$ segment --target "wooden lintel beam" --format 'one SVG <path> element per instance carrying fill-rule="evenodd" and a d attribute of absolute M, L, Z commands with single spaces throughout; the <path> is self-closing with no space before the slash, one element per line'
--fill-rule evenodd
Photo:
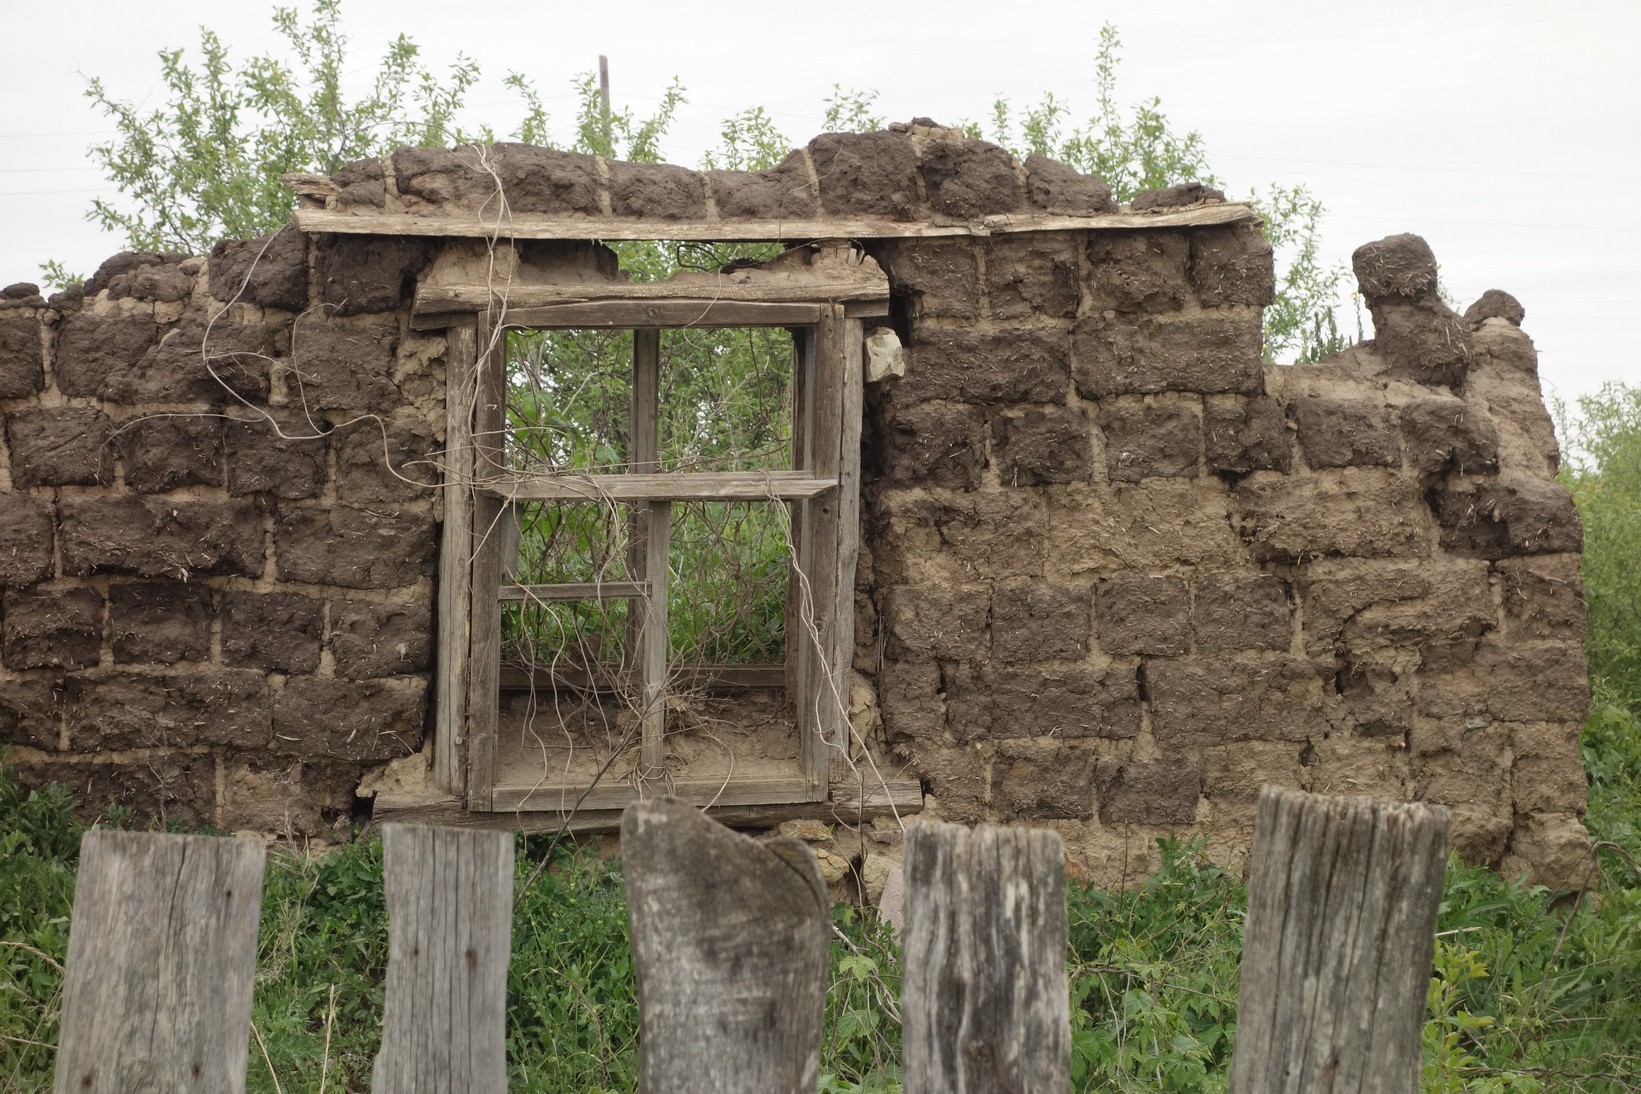
<path fill-rule="evenodd" d="M 735 242 L 971 236 L 981 237 L 1020 232 L 1160 229 L 1249 222 L 1258 218 L 1251 206 L 1235 203 L 1207 203 L 1180 209 L 1145 213 L 1125 212 L 1079 215 L 1040 213 L 999 214 L 972 221 L 937 223 L 844 217 L 810 220 L 679 221 L 662 219 L 533 214 L 516 214 L 504 220 L 467 214 L 440 216 L 301 208 L 293 215 L 298 228 L 306 232 L 491 239 L 658 240 Z"/>

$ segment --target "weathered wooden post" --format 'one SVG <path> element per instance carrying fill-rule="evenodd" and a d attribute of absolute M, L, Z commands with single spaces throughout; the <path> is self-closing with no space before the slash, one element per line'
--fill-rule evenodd
<path fill-rule="evenodd" d="M 125 1094 L 134 1090 L 240 1094 L 245 1088 L 265 849 L 259 841 L 192 835 L 90 831 L 82 838 L 65 975 L 54 1091 L 58 1094 Z"/>
<path fill-rule="evenodd" d="M 1051 831 L 981 826 L 972 830 L 957 825 L 916 821 L 908 829 L 905 847 L 905 923 L 902 1000 L 904 1075 L 906 1094 L 1010 1094 L 1063 1093 L 1069 1087 L 1070 1021 L 1066 962 L 1068 935 L 1063 848 L 1059 835 Z"/>
<path fill-rule="evenodd" d="M 513 888 L 514 838 L 510 833 L 391 824 L 383 825 L 384 882 L 389 932 L 389 961 L 386 979 L 382 1043 L 375 1064 L 372 1088 L 375 1094 L 452 1090 L 501 1093 L 506 1090 L 505 1015 Z"/>
<path fill-rule="evenodd" d="M 816 1090 L 828 957 L 828 898 L 815 858 L 800 841 L 781 839 L 759 844 L 711 820 L 693 806 L 666 798 L 628 805 L 620 828 L 640 1017 L 640 1091 L 646 1094 L 768 1094 Z"/>
<path fill-rule="evenodd" d="M 1321 1092 L 1416 1094 L 1419 1085 L 1421 1036 L 1434 951 L 1434 927 L 1442 890 L 1450 822 L 1450 811 L 1440 806 L 1325 797 L 1268 786 L 1261 791 L 1255 829 L 1230 1090 L 1236 1094 L 1317 1094 Z"/>

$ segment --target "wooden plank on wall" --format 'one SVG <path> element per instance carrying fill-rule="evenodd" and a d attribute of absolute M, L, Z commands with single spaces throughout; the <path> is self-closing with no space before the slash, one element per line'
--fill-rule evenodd
<path fill-rule="evenodd" d="M 498 786 L 494 801 L 494 812 L 545 810 L 561 812 L 576 808 L 587 810 L 619 809 L 636 800 L 659 797 L 653 789 L 641 788 L 624 781 L 601 783 L 590 790 L 579 785 L 547 785 L 537 780 L 527 784 L 505 784 Z M 723 777 L 685 776 L 667 780 L 666 795 L 700 808 L 711 804 L 727 806 L 771 805 L 804 801 L 808 784 L 801 776 Z"/>
<path fill-rule="evenodd" d="M 205 836 L 92 830 L 82 837 L 65 971 L 54 1089 L 58 1094 L 109 1094 L 138 1090 L 239 1094 L 245 1090 L 265 851 L 262 841 Z"/>
<path fill-rule="evenodd" d="M 810 781 L 810 794 L 818 800 L 826 795 L 832 741 L 837 740 L 842 711 L 834 686 L 832 654 L 835 643 L 836 599 L 832 584 L 837 568 L 840 505 L 836 491 L 807 500 L 803 505 L 804 551 L 803 569 L 808 588 L 808 621 L 799 637 L 807 664 L 796 701 L 800 716 L 802 768 Z M 820 478 L 837 479 L 841 463 L 842 410 L 847 333 L 841 305 L 830 308 L 816 328 L 807 420 L 805 470 Z"/>
<path fill-rule="evenodd" d="M 557 831 L 561 826 L 572 832 L 611 832 L 619 825 L 620 813 L 612 808 L 589 809 L 585 804 L 572 814 L 567 811 L 575 801 L 575 793 L 559 803 L 556 789 L 552 801 L 545 801 L 539 789 L 525 799 L 525 807 L 494 812 L 468 812 L 456 798 L 399 798 L 379 792 L 374 815 L 381 821 L 415 821 L 470 828 L 523 831 L 528 834 Z M 789 819 L 815 819 L 852 825 L 874 818 L 915 814 L 923 808 L 921 785 L 918 781 L 900 779 L 874 785 L 839 784 L 828 801 L 725 805 L 721 800 L 710 808 L 709 815 L 735 827 L 770 827 Z M 800 779 L 793 784 L 798 793 L 806 793 L 807 782 Z M 711 798 L 694 803 L 705 807 Z"/>
<path fill-rule="evenodd" d="M 465 785 L 465 721 L 472 600 L 471 569 L 473 554 L 472 496 L 470 489 L 474 468 L 472 417 L 476 391 L 477 361 L 477 333 L 471 325 L 454 327 L 447 332 L 446 367 L 446 434 L 444 464 L 443 519 L 438 577 L 438 670 L 432 765 L 434 784 L 447 791 L 460 794 Z"/>
<path fill-rule="evenodd" d="M 851 746 L 848 707 L 854 655 L 855 575 L 859 552 L 861 431 L 864 408 L 864 331 L 860 320 L 844 319 L 843 324 L 843 359 L 841 363 L 840 423 L 837 506 L 837 543 L 834 572 L 828 583 L 834 600 L 832 611 L 833 627 L 829 652 L 832 696 L 839 708 L 836 722 L 829 727 L 830 741 L 847 755 Z"/>
<path fill-rule="evenodd" d="M 591 583 L 531 584 L 527 585 L 505 584 L 500 587 L 498 599 L 503 602 L 559 602 L 592 600 L 601 601 L 624 600 L 648 596 L 647 583 L 639 581 L 611 581 Z"/>
<path fill-rule="evenodd" d="M 494 304 L 505 307 L 505 322 L 510 326 L 555 329 L 590 328 L 632 329 L 648 327 L 689 328 L 808 325 L 815 322 L 821 305 L 805 302 L 784 303 L 702 299 L 659 300 L 600 300 L 528 305 L 516 298 L 523 291 L 521 287 L 508 296 L 496 296 Z M 429 298 L 429 309 L 441 314 L 462 312 L 456 302 L 441 295 Z M 470 312 L 478 306 L 476 302 L 467 308 Z"/>
<path fill-rule="evenodd" d="M 814 857 L 800 841 L 784 839 L 762 844 L 736 833 L 680 802 L 654 801 L 629 806 L 621 826 L 628 908 L 640 1020 L 640 1093 L 746 1094 L 816 1090 L 828 960 L 829 899 Z"/>
<path fill-rule="evenodd" d="M 625 677 L 620 666 L 611 664 L 599 667 L 597 671 L 567 666 L 539 667 L 529 670 L 512 665 L 503 665 L 500 676 L 500 688 L 505 691 L 550 691 L 561 688 L 581 692 L 591 691 L 610 692 L 626 688 Z M 668 682 L 676 688 L 685 691 L 741 690 L 766 688 L 772 690 L 785 686 L 785 670 L 783 666 L 703 663 L 668 665 Z"/>
<path fill-rule="evenodd" d="M 389 824 L 382 831 L 385 900 L 388 916 L 388 953 L 381 1043 L 371 1084 L 374 1094 L 414 1094 L 421 1091 L 454 1090 L 503 1094 L 507 1089 L 505 1041 L 506 999 L 513 889 L 514 841 L 510 833 Z"/>
<path fill-rule="evenodd" d="M 487 594 L 471 604 L 469 679 L 467 714 L 467 795 L 471 809 L 489 809 L 489 795 L 494 785 L 498 724 L 500 641 L 501 620 L 499 602 Z M 482 480 L 502 472 L 504 460 L 505 401 L 507 357 L 506 332 L 497 331 L 485 316 L 477 327 L 479 352 L 474 411 L 475 475 Z M 474 540 L 473 589 L 492 590 L 501 586 L 504 506 L 497 497 L 478 492 L 473 499 Z"/>
<path fill-rule="evenodd" d="M 563 474 L 516 480 L 483 488 L 491 496 L 513 500 L 630 501 L 671 500 L 786 500 L 810 498 L 836 487 L 836 477 L 821 477 L 805 471 L 745 471 L 741 472 L 632 474 Z"/>
<path fill-rule="evenodd" d="M 1130 231 L 1251 222 L 1258 218 L 1254 210 L 1246 204 L 1222 203 L 1151 213 L 1124 212 L 1081 215 L 1030 213 L 993 215 L 973 221 L 938 223 L 839 217 L 814 220 L 710 220 L 702 221 L 516 213 L 505 220 L 471 215 L 428 216 L 402 213 L 358 212 L 304 208 L 294 212 L 296 224 L 302 231 L 457 238 L 605 240 L 756 241 L 806 241 L 843 238 L 874 239 L 985 236 L 1018 232 L 1073 231 Z"/>

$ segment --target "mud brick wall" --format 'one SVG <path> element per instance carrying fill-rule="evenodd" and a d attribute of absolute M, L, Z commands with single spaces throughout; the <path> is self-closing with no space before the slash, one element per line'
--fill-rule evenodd
<path fill-rule="evenodd" d="M 856 670 L 875 682 L 886 746 L 926 780 L 932 810 L 954 821 L 1027 819 L 1062 831 L 1075 867 L 1105 883 L 1149 869 L 1158 835 L 1199 832 L 1232 857 L 1247 848 L 1260 783 L 1445 803 L 1455 810 L 1457 848 L 1468 858 L 1558 883 L 1575 876 L 1586 850 L 1584 776 L 1576 745 L 1586 706 L 1577 512 L 1552 476 L 1559 456 L 1518 304 L 1495 293 L 1462 318 L 1439 301 L 1434 257 L 1417 237 L 1395 237 L 1360 249 L 1355 265 L 1378 337 L 1315 367 L 1261 365 L 1261 309 L 1273 297 L 1272 255 L 1251 225 L 1180 230 L 1034 233 L 979 241 L 884 241 L 872 246 L 896 286 L 910 359 L 905 377 L 875 392 L 869 410 L 860 634 Z"/>
<path fill-rule="evenodd" d="M 868 388 L 852 716 L 884 768 L 922 779 L 928 812 L 954 820 L 1024 821 L 1061 830 L 1076 873 L 1109 884 L 1152 867 L 1159 835 L 1204 834 L 1227 859 L 1245 852 L 1261 783 L 1450 804 L 1463 854 L 1554 885 L 1570 880 L 1587 850 L 1578 739 L 1586 701 L 1577 512 L 1552 476 L 1559 456 L 1518 303 L 1495 292 L 1458 317 L 1437 296 L 1435 257 L 1414 236 L 1362 247 L 1355 266 L 1376 338 L 1317 366 L 1263 365 L 1260 310 L 1273 298 L 1272 254 L 1251 223 L 1181 227 L 1148 215 L 1222 200 L 1198 185 L 1148 192 L 1120 211 L 1102 181 L 920 122 L 873 134 L 820 137 L 768 172 L 694 172 L 513 145 L 406 151 L 296 184 L 307 208 L 348 217 L 351 234 L 306 236 L 292 228 L 200 258 L 125 254 L 81 290 L 42 301 L 28 285 L 0 291 L 0 733 L 25 779 L 66 781 L 94 813 L 116 806 L 223 827 L 312 833 L 349 811 L 362 772 L 421 747 L 428 727 L 445 340 L 408 322 L 417 275 L 505 198 L 512 216 L 568 226 L 613 220 L 724 225 L 725 240 L 788 218 L 859 240 L 888 273 L 907 374 Z M 1143 226 L 1083 228 L 1063 222 L 1121 212 Z M 937 225 L 940 238 L 913 238 L 871 225 Z M 422 236 L 392 235 L 408 216 Z"/>
<path fill-rule="evenodd" d="M 26 782 L 64 782 L 92 815 L 123 807 L 138 815 L 220 827 L 315 835 L 349 812 L 361 770 L 419 747 L 427 703 L 436 522 L 428 453 L 443 422 L 441 341 L 407 333 L 399 315 L 399 270 L 386 270 L 386 290 L 371 294 L 374 255 L 347 254 L 348 285 L 310 277 L 310 262 L 337 262 L 336 252 L 289 229 L 269 240 L 220 246 L 211 259 L 129 254 L 110 260 L 84 288 L 43 300 L 26 285 L 7 290 L 0 304 L 0 741 Z"/>

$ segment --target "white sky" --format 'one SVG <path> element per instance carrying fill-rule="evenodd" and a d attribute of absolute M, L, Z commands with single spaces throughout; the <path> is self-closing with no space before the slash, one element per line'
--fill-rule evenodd
<path fill-rule="evenodd" d="M 1114 22 L 1124 39 L 1118 91 L 1125 102 L 1159 95 L 1175 129 L 1200 131 L 1232 198 L 1268 181 L 1303 182 L 1326 203 L 1326 257 L 1344 263 L 1355 245 L 1408 230 L 1428 239 L 1461 306 L 1492 286 L 1509 290 L 1524 303 L 1548 391 L 1574 397 L 1610 380 L 1638 380 L 1630 336 L 1641 294 L 1641 207 L 1628 192 L 1641 182 L 1641 3 L 1636 0 L 1393 0 L 1348 4 L 1319 0 L 1152 4 L 1019 0 L 1010 4 L 763 1 L 451 4 L 448 0 L 344 0 L 356 76 L 367 78 L 393 34 L 409 34 L 438 68 L 463 51 L 485 67 L 468 119 L 509 130 L 520 110 L 500 77 L 515 69 L 535 79 L 561 138 L 573 115 L 570 79 L 610 55 L 614 103 L 646 114 L 675 74 L 690 98 L 664 148 L 673 161 L 695 166 L 725 117 L 753 104 L 764 105 L 795 144 L 815 135 L 831 85 L 878 89 L 880 112 L 895 121 L 922 115 L 943 122 L 986 118 L 998 93 L 1021 105 L 1050 90 L 1080 118 L 1092 113 L 1094 42 L 1101 22 Z M 87 274 L 122 245 L 82 220 L 93 196 L 112 195 L 85 149 L 112 129 L 82 95 L 87 76 L 100 76 L 114 95 L 152 106 L 162 101 L 157 49 L 197 45 L 199 25 L 215 28 L 239 60 L 275 47 L 267 0 L 166 0 L 160 3 L 0 0 L 0 101 L 9 104 L 0 127 L 0 284 L 35 279 L 46 258 Z"/>

